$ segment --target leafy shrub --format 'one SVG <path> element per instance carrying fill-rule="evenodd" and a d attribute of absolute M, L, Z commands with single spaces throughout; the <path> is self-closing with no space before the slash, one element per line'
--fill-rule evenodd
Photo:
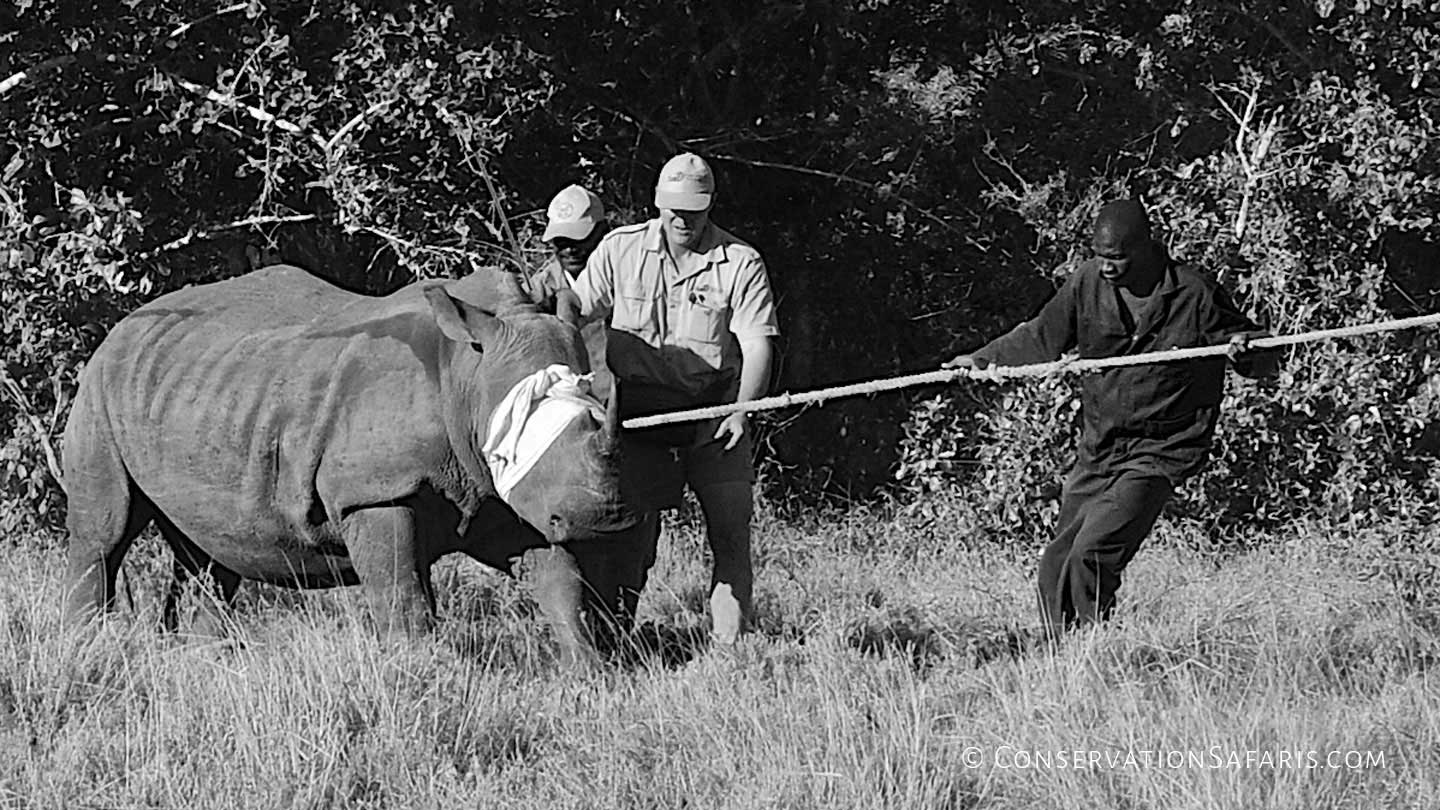
<path fill-rule="evenodd" d="M 30 0 L 0 11 L 0 192 L 0 362 L 20 393 L 0 395 L 0 510 L 9 522 L 55 521 L 60 496 L 45 472 L 44 435 L 54 442 L 80 365 L 118 317 L 156 294 L 283 259 L 356 290 L 381 293 L 417 277 L 460 274 L 473 261 L 519 267 L 536 261 L 539 214 L 556 188 L 583 181 L 607 198 L 619 221 L 647 215 L 655 169 L 682 148 L 706 154 L 721 177 L 715 219 L 759 248 L 770 266 L 783 324 L 781 388 L 796 390 L 926 369 L 1027 317 L 1080 258 L 1099 201 L 1136 193 L 1150 205 L 1173 252 L 1222 276 L 1248 308 L 1279 334 L 1433 310 L 1440 300 L 1434 86 L 1440 61 L 1439 12 L 1413 0 L 1251 10 L 1215 0 L 1126 3 L 730 3 L 704 7 L 556 2 L 409 4 L 363 0 L 260 0 L 221 8 L 197 2 Z M 1275 385 L 1232 384 L 1214 463 L 1177 501 L 1180 515 L 1226 534 L 1317 512 L 1359 519 L 1425 519 L 1434 511 L 1437 421 L 1432 337 L 1412 334 L 1298 347 Z M 947 492 L 985 532 L 1034 534 L 1049 522 L 1075 425 L 1071 384 L 1056 381 L 990 390 L 965 385 L 845 402 L 764 419 L 769 497 L 802 506 L 887 493 L 914 503 Z"/>

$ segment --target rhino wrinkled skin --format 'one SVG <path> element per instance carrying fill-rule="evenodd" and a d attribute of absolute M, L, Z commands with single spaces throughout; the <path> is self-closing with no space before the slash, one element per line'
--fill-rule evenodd
<path fill-rule="evenodd" d="M 480 452 L 491 412 L 516 382 L 555 363 L 586 372 L 586 350 L 573 324 L 533 310 L 503 272 L 485 270 L 459 282 L 415 284 L 382 298 L 351 294 L 294 267 L 275 266 L 231 280 L 182 289 L 145 305 L 118 323 L 84 369 L 64 438 L 64 470 L 69 487 L 68 616 L 76 624 L 113 605 L 117 569 L 131 541 L 152 519 L 177 557 L 165 621 L 173 626 L 180 582 L 205 570 L 227 601 L 242 577 L 299 588 L 363 584 L 376 620 L 391 633 L 429 628 L 434 608 L 429 566 L 442 555 L 459 551 L 497 569 L 523 574 L 567 654 L 586 655 L 590 648 L 581 607 L 609 602 L 636 560 L 627 543 L 637 520 L 620 498 L 613 408 L 604 424 L 586 414 L 574 420 L 502 502 Z"/>

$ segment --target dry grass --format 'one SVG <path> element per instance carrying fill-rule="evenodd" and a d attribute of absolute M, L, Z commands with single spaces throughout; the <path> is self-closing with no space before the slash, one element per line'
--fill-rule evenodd
<path fill-rule="evenodd" d="M 693 527 L 671 533 L 644 606 L 651 634 L 672 637 L 674 658 L 586 673 L 564 673 L 515 585 L 457 561 L 442 572 L 447 622 L 431 640 L 384 646 L 363 629 L 350 594 L 291 594 L 247 585 L 226 642 L 169 637 L 155 631 L 158 560 L 134 566 L 135 616 L 85 637 L 58 634 L 59 550 L 34 543 L 8 552 L 0 590 L 0 805 L 22 807 L 380 808 L 535 807 L 1286 808 L 1440 806 L 1440 623 L 1432 603 L 1401 600 L 1381 581 L 1362 579 L 1345 546 L 1306 531 L 1222 563 L 1179 549 L 1169 529 L 1133 565 L 1117 620 L 1054 651 L 1027 644 L 1031 554 L 968 550 L 960 540 L 881 516 L 855 514 L 805 526 L 767 525 L 760 534 L 761 631 L 729 654 L 686 647 L 687 630 L 698 625 L 704 562 Z"/>

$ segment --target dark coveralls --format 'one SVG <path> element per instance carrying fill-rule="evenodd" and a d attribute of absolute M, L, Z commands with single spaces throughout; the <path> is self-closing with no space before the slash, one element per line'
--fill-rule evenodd
<path fill-rule="evenodd" d="M 1109 617 L 1123 571 L 1153 526 L 1173 490 L 1202 467 L 1208 455 L 1222 397 L 1227 360 L 1224 356 L 1108 369 L 1081 376 L 1082 426 L 1075 465 L 1066 482 L 1054 539 L 1042 557 L 1038 573 L 1041 618 L 1051 632 Z M 974 352 L 973 357 L 1001 366 L 1052 361 L 1074 348 L 1081 358 L 1100 358 L 1223 343 L 1235 334 L 1254 336 L 1266 334 L 1238 310 L 1225 290 L 1193 266 L 1171 262 L 1166 256 L 1164 275 L 1137 319 L 1122 300 L 1118 288 L 1100 276 L 1098 261 L 1086 261 L 1033 318 Z M 1252 362 L 1236 361 L 1238 373 L 1253 377 Z"/>

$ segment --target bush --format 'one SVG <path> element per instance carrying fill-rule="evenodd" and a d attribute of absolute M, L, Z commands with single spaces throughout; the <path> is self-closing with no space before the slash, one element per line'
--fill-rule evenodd
<path fill-rule="evenodd" d="M 535 261 L 539 213 L 556 188 L 583 181 L 623 215 L 647 216 L 655 170 L 683 148 L 709 157 L 721 180 L 715 219 L 759 248 L 769 264 L 783 322 L 781 388 L 798 390 L 928 369 L 1027 317 L 1079 259 L 1099 200 L 1137 193 L 1151 206 L 1174 253 L 1212 269 L 1277 333 L 1434 310 L 1437 188 L 1434 77 L 1440 64 L 1436 11 L 1414 0 L 1247 11 L 1217 0 L 1129 3 L 737 3 L 703 6 L 458 0 L 436 5 L 350 0 L 252 2 L 222 9 L 196 2 L 28 0 L 0 12 L 10 32 L 0 37 L 0 274 L 4 285 L 0 361 L 21 394 L 0 397 L 0 508 L 12 522 L 54 521 L 59 494 L 45 472 L 43 444 L 59 430 L 79 366 L 120 314 L 165 291 L 284 259 L 356 290 L 381 293 L 417 277 L 460 274 L 472 262 L 520 267 Z M 1314 510 L 1359 519 L 1423 519 L 1433 511 L 1437 435 L 1431 337 L 1412 334 L 1299 347 L 1274 387 L 1233 384 L 1214 464 L 1177 502 L 1182 516 L 1226 531 L 1265 527 Z M 1030 533 L 1048 522 L 1073 432 L 1073 393 L 1060 381 L 983 390 L 971 386 L 924 390 L 766 417 L 767 495 L 784 504 L 961 491 L 986 531 Z"/>

